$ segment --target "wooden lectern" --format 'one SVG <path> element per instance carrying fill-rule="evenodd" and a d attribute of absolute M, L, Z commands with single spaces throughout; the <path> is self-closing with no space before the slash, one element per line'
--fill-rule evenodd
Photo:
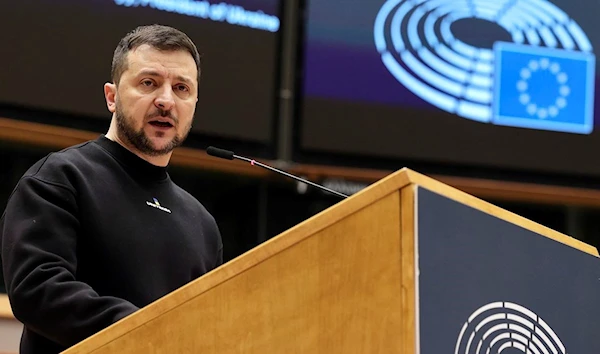
<path fill-rule="evenodd" d="M 68 354 L 83 353 L 364 353 L 419 353 L 423 354 L 464 353 L 503 353 L 600 353 L 599 337 L 596 333 L 600 304 L 600 262 L 595 248 L 466 194 L 408 169 L 402 169 L 155 302 L 64 352 Z"/>

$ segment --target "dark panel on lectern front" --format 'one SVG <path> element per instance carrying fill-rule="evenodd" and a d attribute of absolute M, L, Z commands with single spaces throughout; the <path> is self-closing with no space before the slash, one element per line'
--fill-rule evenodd
<path fill-rule="evenodd" d="M 418 297 L 420 320 L 420 354 L 454 353 L 458 354 L 537 353 L 600 353 L 600 337 L 597 332 L 600 315 L 600 259 L 530 231 L 424 189 L 418 190 Z"/>

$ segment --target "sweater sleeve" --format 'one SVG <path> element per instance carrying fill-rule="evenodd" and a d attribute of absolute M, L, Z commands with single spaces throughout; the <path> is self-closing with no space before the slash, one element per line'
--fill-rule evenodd
<path fill-rule="evenodd" d="M 0 236 L 3 271 L 7 292 L 15 317 L 27 327 L 50 340 L 65 346 L 71 346 L 139 309 L 131 303 L 115 297 L 101 296 L 87 284 L 77 280 L 77 257 L 76 252 L 79 222 L 79 216 L 75 194 L 70 187 L 45 181 L 29 176 L 21 179 L 10 198 L 0 223 Z"/>

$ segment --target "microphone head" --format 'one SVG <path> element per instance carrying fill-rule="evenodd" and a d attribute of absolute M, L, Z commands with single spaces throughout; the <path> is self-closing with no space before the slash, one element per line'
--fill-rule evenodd
<path fill-rule="evenodd" d="M 232 160 L 234 159 L 234 152 L 227 150 L 222 149 L 211 146 L 206 149 L 207 154 L 217 157 Z"/>

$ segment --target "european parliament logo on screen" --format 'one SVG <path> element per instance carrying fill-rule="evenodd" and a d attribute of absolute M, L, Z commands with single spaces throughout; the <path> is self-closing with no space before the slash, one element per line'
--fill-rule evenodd
<path fill-rule="evenodd" d="M 391 75 L 414 94 L 436 107 L 464 118 L 490 124 L 584 134 L 589 134 L 593 129 L 595 58 L 591 42 L 576 21 L 548 0 L 386 0 L 374 20 L 374 41 L 383 63 Z M 499 39 L 487 47 L 478 47 L 457 37 L 452 28 L 456 22 L 471 19 L 492 23 L 500 27 L 510 35 L 510 40 Z M 469 31 L 478 31 L 475 24 Z"/>
<path fill-rule="evenodd" d="M 595 62 L 594 56 L 588 53 L 561 50 L 508 43 L 498 42 L 494 46 L 496 71 L 492 123 L 503 125 L 587 134 L 593 130 L 593 101 Z"/>

